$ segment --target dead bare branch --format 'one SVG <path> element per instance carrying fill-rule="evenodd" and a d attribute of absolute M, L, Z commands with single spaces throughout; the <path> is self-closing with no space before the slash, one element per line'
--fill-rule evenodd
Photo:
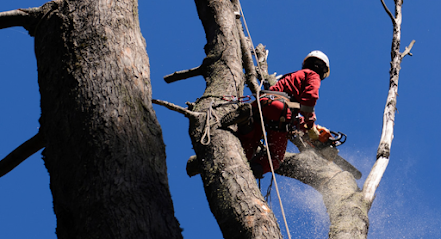
<path fill-rule="evenodd" d="M 259 44 L 255 49 L 256 54 L 258 59 L 259 68 L 258 69 L 260 72 L 260 76 L 264 79 L 259 79 L 262 80 L 266 80 L 269 84 L 271 86 L 277 83 L 277 80 L 282 76 L 277 76 L 276 73 L 269 75 L 268 70 L 268 61 L 267 63 L 268 52 L 269 52 L 263 44 Z"/>
<path fill-rule="evenodd" d="M 203 67 L 202 65 L 188 70 L 179 71 L 165 76 L 164 77 L 165 82 L 170 83 L 185 79 L 202 75 L 203 71 Z"/>
<path fill-rule="evenodd" d="M 45 142 L 44 138 L 39 131 L 36 135 L 22 144 L 0 161 L 0 177 L 1 177 L 13 170 L 17 166 L 29 157 L 44 147 L 45 147 Z"/>
<path fill-rule="evenodd" d="M 391 60 L 390 79 L 389 90 L 383 117 L 383 122 L 382 133 L 377 153 L 377 160 L 373 167 L 364 184 L 362 192 L 363 193 L 363 197 L 367 203 L 372 204 L 375 196 L 375 193 L 383 176 L 389 162 L 390 150 L 393 138 L 395 116 L 398 91 L 398 84 L 399 74 L 401 67 L 400 65 L 402 60 L 405 55 L 410 54 L 410 51 L 415 41 L 412 41 L 402 54 L 399 51 L 400 47 L 401 31 L 402 9 L 403 0 L 395 0 L 395 8 L 396 16 L 393 20 L 394 29 L 393 34 L 391 54 Z M 384 1 L 380 0 L 390 16 L 392 15 L 385 5 Z"/>
<path fill-rule="evenodd" d="M 245 36 L 240 17 L 236 18 L 236 24 L 239 36 L 241 47 L 243 63 L 244 68 L 246 73 L 246 77 L 245 81 L 250 89 L 251 93 L 255 93 L 259 90 L 259 85 L 257 81 L 257 73 L 252 56 L 251 51 L 253 47 L 250 43 L 248 38 Z M 236 0 L 232 1 L 232 2 L 238 13 L 240 12 L 240 3 Z"/>
<path fill-rule="evenodd" d="M 413 56 L 412 55 L 412 53 L 410 52 L 415 42 L 415 40 L 411 40 L 413 41 L 409 44 L 409 46 L 405 48 L 405 51 L 401 54 L 401 58 L 403 58 L 407 55 Z"/>
<path fill-rule="evenodd" d="M 200 113 L 193 112 L 187 109 L 169 102 L 155 99 L 152 99 L 152 103 L 163 106 L 173 111 L 180 113 L 184 115 L 188 118 L 192 118 L 198 116 Z"/>
<path fill-rule="evenodd" d="M 27 22 L 29 18 L 29 14 L 25 11 L 18 9 L 19 10 L 14 10 L 3 12 L 0 13 L 0 29 L 19 26 L 25 27 Z"/>

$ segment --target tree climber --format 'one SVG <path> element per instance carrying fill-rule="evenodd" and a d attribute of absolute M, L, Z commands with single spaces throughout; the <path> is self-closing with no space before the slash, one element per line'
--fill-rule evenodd
<path fill-rule="evenodd" d="M 329 76 L 330 72 L 329 61 L 328 57 L 321 51 L 311 51 L 303 61 L 302 69 L 298 71 L 284 75 L 277 83 L 269 88 L 269 91 L 263 91 L 259 100 L 261 104 L 263 118 L 267 135 L 268 144 L 274 169 L 278 169 L 284 158 L 288 139 L 288 133 L 295 127 L 300 130 L 308 131 L 311 138 L 318 138 L 318 133 L 315 127 L 316 116 L 314 112 L 314 107 L 319 96 L 319 89 L 322 80 Z M 255 102 L 242 105 L 236 110 L 229 113 L 224 116 L 221 121 L 222 127 L 226 127 L 234 124 L 238 124 L 238 137 L 241 142 L 255 178 L 263 178 L 263 174 L 271 171 L 267 156 L 263 149 L 256 153 L 263 135 L 262 128 L 260 124 L 257 102 Z M 289 102 L 298 102 L 299 104 L 291 103 Z M 292 106 L 297 104 L 297 108 Z"/>

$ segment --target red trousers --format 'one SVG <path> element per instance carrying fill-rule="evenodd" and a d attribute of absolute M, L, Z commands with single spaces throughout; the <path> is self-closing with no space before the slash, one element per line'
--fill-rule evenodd
<path fill-rule="evenodd" d="M 271 172 L 267 154 L 255 155 L 256 150 L 263 136 L 262 128 L 260 120 L 256 120 L 253 124 L 251 132 L 238 136 L 242 144 L 247 158 L 250 162 L 260 164 L 263 168 L 263 173 Z M 273 130 L 266 127 L 267 139 L 272 162 L 274 170 L 279 168 L 281 162 L 283 161 L 287 145 L 288 136 L 288 132 L 284 131 Z M 280 117 L 284 117 L 287 121 L 291 119 L 291 111 L 285 107 L 285 103 L 275 100 L 266 104 L 262 104 L 262 112 L 263 118 L 266 123 L 272 121 L 272 123 L 280 121 Z M 257 108 L 257 103 L 253 101 L 253 108 Z M 263 98 L 259 101 L 267 101 L 267 98 Z M 258 112 L 257 110 L 253 112 Z"/>

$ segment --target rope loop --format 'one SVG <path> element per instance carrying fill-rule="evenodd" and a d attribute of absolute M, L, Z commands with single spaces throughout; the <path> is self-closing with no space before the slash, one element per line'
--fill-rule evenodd
<path fill-rule="evenodd" d="M 200 140 L 201 144 L 206 146 L 206 145 L 210 144 L 211 140 L 210 133 L 210 122 L 212 114 L 212 110 L 214 101 L 212 99 L 209 106 L 209 107 L 206 114 L 206 119 L 204 133 Z"/>

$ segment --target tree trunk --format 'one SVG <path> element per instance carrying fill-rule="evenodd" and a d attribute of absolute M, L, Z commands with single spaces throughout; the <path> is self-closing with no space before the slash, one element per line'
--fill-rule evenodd
<path fill-rule="evenodd" d="M 59 0 L 47 4 L 31 14 L 35 23 L 28 26 L 30 33 L 35 36 L 35 44 L 41 99 L 41 131 L 45 138 L 44 160 L 50 175 L 50 184 L 54 201 L 54 210 L 57 217 L 57 233 L 59 238 L 182 238 L 179 224 L 175 218 L 166 174 L 165 151 L 161 130 L 151 104 L 151 94 L 149 60 L 145 48 L 145 41 L 141 35 L 138 19 L 137 1 L 133 0 L 85 0 L 81 1 Z"/>
<path fill-rule="evenodd" d="M 245 78 L 243 72 L 241 48 L 238 29 L 232 3 L 228 1 L 214 0 L 196 0 L 197 11 L 204 27 L 206 34 L 207 42 L 205 50 L 207 56 L 203 63 L 205 71 L 203 73 L 207 86 L 205 93 L 192 107 L 192 111 L 205 113 L 190 120 L 190 133 L 193 145 L 202 170 L 201 174 L 206 194 L 211 210 L 219 224 L 223 234 L 224 238 L 281 238 L 280 230 L 275 217 L 262 196 L 248 164 L 239 141 L 230 131 L 214 128 L 209 132 L 205 122 L 207 116 L 212 118 L 209 124 L 213 124 L 215 116 L 220 116 L 233 109 L 233 106 L 220 99 L 222 95 L 242 96 Z M 204 132 L 208 132 L 209 141 L 204 137 Z"/>

